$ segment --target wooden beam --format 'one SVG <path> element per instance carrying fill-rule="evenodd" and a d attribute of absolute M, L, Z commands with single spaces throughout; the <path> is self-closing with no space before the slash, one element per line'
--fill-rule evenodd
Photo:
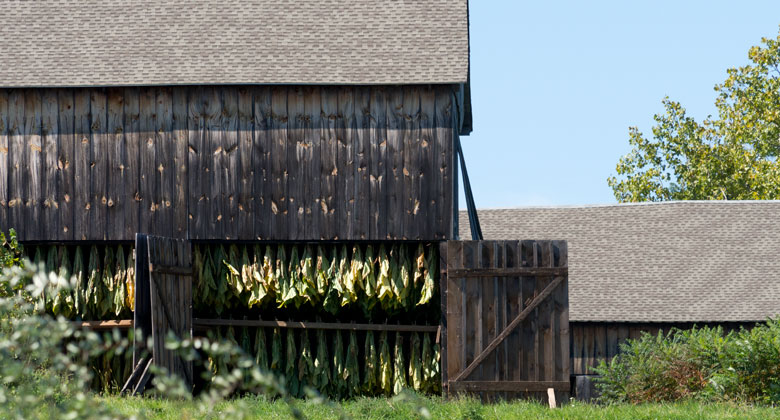
<path fill-rule="evenodd" d="M 570 392 L 570 382 L 566 381 L 449 381 L 449 392 L 456 392 L 461 391 L 468 392 L 491 391 L 501 392 L 544 392 L 551 388 L 557 391 L 566 392 Z"/>
<path fill-rule="evenodd" d="M 193 276 L 193 271 L 192 267 L 187 267 L 171 266 L 159 264 L 153 264 L 149 263 L 149 269 L 150 273 L 163 274 L 176 275 L 189 276 Z"/>
<path fill-rule="evenodd" d="M 479 364 L 528 316 L 543 300 L 547 298 L 558 285 L 563 281 L 564 277 L 556 277 L 539 295 L 535 297 L 531 303 L 495 338 L 490 343 L 466 368 L 458 374 L 450 384 L 454 381 L 460 381 L 465 378 L 476 369 Z M 541 390 L 543 392 L 546 388 Z"/>
<path fill-rule="evenodd" d="M 344 323 L 308 322 L 290 321 L 266 320 L 214 319 L 193 319 L 193 326 L 196 328 L 204 328 L 224 326 L 245 327 L 274 327 L 300 329 L 345 330 L 364 331 L 389 331 L 412 332 L 428 332 L 435 333 L 439 331 L 439 326 L 417 325 L 370 324 Z"/>
<path fill-rule="evenodd" d="M 520 267 L 516 268 L 468 268 L 449 270 L 448 276 L 454 278 L 471 278 L 494 277 L 510 277 L 533 276 L 564 276 L 568 275 L 568 267 Z"/>
<path fill-rule="evenodd" d="M 71 322 L 71 325 L 82 328 L 87 328 L 93 330 L 108 330 L 116 328 L 119 329 L 129 329 L 133 328 L 133 320 L 119 320 L 97 321 L 75 321 Z"/>

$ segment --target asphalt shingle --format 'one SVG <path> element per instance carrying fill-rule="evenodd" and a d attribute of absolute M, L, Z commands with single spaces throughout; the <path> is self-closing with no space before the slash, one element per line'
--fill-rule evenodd
<path fill-rule="evenodd" d="M 0 87 L 41 87 L 226 84 L 388 84 L 465 83 L 468 69 L 468 29 L 467 0 L 219 0 L 70 1 L 66 0 L 4 1 L 0 2 L 4 20 L 0 28 L 3 61 L 0 67 Z"/>
<path fill-rule="evenodd" d="M 661 322 L 695 322 L 758 321 L 780 314 L 780 201 L 690 201 L 594 206 L 487 209 L 478 211 L 484 239 L 556 239 L 568 241 L 569 270 L 570 320 L 575 321 Z M 460 238 L 470 238 L 466 212 L 460 212 Z"/>

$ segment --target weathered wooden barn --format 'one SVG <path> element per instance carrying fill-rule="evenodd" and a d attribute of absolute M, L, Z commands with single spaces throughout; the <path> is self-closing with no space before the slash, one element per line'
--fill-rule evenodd
<path fill-rule="evenodd" d="M 583 375 L 595 373 L 590 369 L 602 360 L 610 360 L 619 350 L 619 344 L 627 338 L 636 338 L 643 332 L 655 333 L 673 328 L 689 328 L 694 325 L 722 326 L 726 330 L 750 326 L 780 314 L 780 242 L 780 228 L 776 221 L 780 211 L 780 201 L 688 201 L 636 204 L 488 209 L 478 211 L 485 239 L 534 238 L 566 238 L 569 248 L 571 375 Z M 465 212 L 461 212 L 461 223 L 466 221 Z M 462 225 L 461 235 L 467 231 Z"/>
<path fill-rule="evenodd" d="M 456 195 L 453 137 L 470 132 L 470 106 L 468 94 L 468 35 L 466 1 L 428 1 L 408 2 L 362 1 L 344 7 L 338 2 L 305 2 L 293 5 L 267 1 L 241 2 L 139 2 L 130 7 L 115 0 L 89 6 L 50 1 L 6 7 L 6 19 L 18 23 L 3 26 L 3 63 L 0 78 L 0 229 L 17 228 L 23 241 L 132 240 L 137 232 L 192 239 L 359 239 L 404 239 L 437 240 L 452 238 Z"/>
<path fill-rule="evenodd" d="M 45 0 L 3 3 L 5 25 L 0 30 L 3 60 L 0 70 L 0 231 L 15 228 L 28 248 L 53 266 L 72 257 L 106 273 L 121 246 L 135 248 L 124 260 L 135 262 L 133 319 L 117 319 L 130 311 L 119 298 L 114 311 L 101 306 L 70 316 L 96 327 L 136 326 L 158 338 L 169 328 L 181 335 L 232 328 L 283 329 L 303 348 L 310 330 L 326 331 L 340 343 L 342 330 L 367 340 L 376 331 L 396 333 L 396 351 L 414 351 L 416 333 L 432 335 L 441 347 L 441 374 L 432 390 L 479 393 L 488 398 L 529 394 L 546 399 L 552 389 L 565 400 L 569 390 L 567 262 L 565 241 L 458 242 L 458 138 L 471 132 L 469 73 L 468 4 L 466 0 L 333 1 L 156 1 L 82 3 Z M 358 261 L 361 254 L 386 250 L 389 259 L 406 269 L 411 254 L 420 276 L 436 281 L 424 304 L 409 304 L 402 286 L 392 311 L 362 309 L 348 295 L 332 313 L 322 312 L 322 296 L 303 289 L 301 275 L 311 279 L 311 257 Z M 253 307 L 244 288 L 234 290 L 229 311 L 206 295 L 209 279 L 223 285 L 235 279 L 225 265 L 244 273 L 250 259 L 274 259 L 285 282 L 287 269 L 297 272 L 302 298 L 289 288 L 275 292 L 278 300 Z M 192 367 L 162 348 L 162 339 L 155 339 L 153 362 L 178 372 L 192 385 Z M 378 258 L 366 258 L 369 272 L 379 267 Z M 339 344 L 316 345 L 339 350 Z"/>

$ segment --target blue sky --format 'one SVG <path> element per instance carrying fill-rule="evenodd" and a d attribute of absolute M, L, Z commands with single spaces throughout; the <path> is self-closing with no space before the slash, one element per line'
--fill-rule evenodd
<path fill-rule="evenodd" d="M 681 102 L 697 120 L 715 112 L 713 86 L 725 80 L 727 68 L 748 64 L 747 51 L 763 37 L 777 37 L 780 20 L 780 1 L 550 1 L 470 0 L 471 72 L 474 133 L 461 139 L 478 208 L 609 203 L 616 202 L 605 180 L 614 172 L 618 158 L 628 152 L 628 126 L 635 126 L 650 134 L 653 114 L 661 112 L 664 95 Z M 465 208 L 462 191 L 459 206 Z"/>

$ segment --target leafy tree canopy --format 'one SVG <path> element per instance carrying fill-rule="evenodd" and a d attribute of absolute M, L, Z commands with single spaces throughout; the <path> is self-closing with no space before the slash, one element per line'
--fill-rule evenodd
<path fill-rule="evenodd" d="M 618 201 L 623 202 L 678 200 L 751 199 L 780 199 L 780 84 L 780 33 L 776 39 L 762 38 L 762 45 L 753 47 L 749 51 L 750 64 L 743 67 L 729 69 L 727 79 L 721 84 L 715 86 L 718 115 L 699 122 L 688 116 L 683 106 L 667 97 L 662 101 L 666 112 L 654 116 L 655 123 L 650 140 L 634 126 L 629 129 L 629 141 L 633 150 L 620 159 L 617 165 L 617 175 L 609 178 L 608 183 Z"/>

